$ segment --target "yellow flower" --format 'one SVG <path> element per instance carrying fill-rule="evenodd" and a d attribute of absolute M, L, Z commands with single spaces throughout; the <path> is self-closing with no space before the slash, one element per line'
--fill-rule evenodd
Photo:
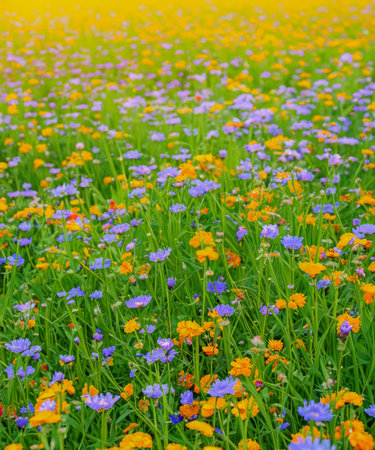
<path fill-rule="evenodd" d="M 134 432 L 136 433 L 129 434 L 124 437 L 120 442 L 119 447 L 121 449 L 125 449 L 130 450 L 136 448 L 152 448 L 153 444 L 152 438 L 149 434 L 141 432 Z"/>
<path fill-rule="evenodd" d="M 254 398 L 251 396 L 252 397 L 239 401 L 238 401 L 237 405 L 232 408 L 232 412 L 236 417 L 240 416 L 243 421 L 246 420 L 246 419 L 248 415 L 252 417 L 256 416 L 258 414 L 259 410 L 258 406 Z"/>
<path fill-rule="evenodd" d="M 140 325 L 136 322 L 137 318 L 135 318 L 130 320 L 125 324 L 124 331 L 124 332 L 128 334 L 133 332 L 139 329 L 140 327 Z"/>
<path fill-rule="evenodd" d="M 288 307 L 295 310 L 299 307 L 300 308 L 302 308 L 306 303 L 306 297 L 301 293 L 297 293 L 290 296 L 290 300 L 288 304 Z"/>
<path fill-rule="evenodd" d="M 326 268 L 323 264 L 310 262 L 299 262 L 299 268 L 304 272 L 308 274 L 313 278 L 317 275 L 321 273 L 322 271 L 326 270 Z"/>
<path fill-rule="evenodd" d="M 372 435 L 368 433 L 365 432 L 361 433 L 363 432 L 353 431 L 349 436 L 349 441 L 354 450 L 372 450 L 374 447 L 374 441 Z"/>
<path fill-rule="evenodd" d="M 260 447 L 258 443 L 257 442 L 250 439 L 247 439 L 246 442 L 246 449 L 249 450 L 260 450 Z M 238 445 L 238 449 L 240 450 L 244 450 L 245 449 L 244 440 L 242 439 L 239 443 Z"/>
<path fill-rule="evenodd" d="M 252 368 L 253 367 L 249 358 L 245 357 L 246 358 L 236 358 L 236 360 L 232 361 L 231 364 L 232 368 L 229 372 L 230 375 L 237 376 L 242 375 L 246 376 L 250 376 Z"/>
<path fill-rule="evenodd" d="M 187 423 L 186 426 L 187 428 L 198 431 L 205 436 L 210 437 L 212 437 L 214 432 L 214 428 L 210 425 L 204 422 L 198 421 L 199 420 L 194 420 L 192 421 Z"/>
<path fill-rule="evenodd" d="M 212 261 L 213 260 L 217 260 L 219 256 L 218 253 L 216 253 L 212 247 L 206 247 L 206 248 L 202 250 L 198 250 L 196 253 L 198 262 L 202 262 L 208 259 Z"/>
<path fill-rule="evenodd" d="M 13 443 L 9 445 L 4 448 L 4 450 L 22 450 L 23 448 L 22 444 Z"/>
<path fill-rule="evenodd" d="M 191 247 L 197 248 L 202 245 L 208 246 L 216 244 L 212 236 L 212 233 L 201 230 L 201 231 L 195 233 L 194 237 L 190 239 L 189 243 Z"/>
<path fill-rule="evenodd" d="M 281 351 L 284 345 L 282 341 L 278 340 L 271 340 L 268 342 L 268 346 L 271 350 L 276 351 Z"/>

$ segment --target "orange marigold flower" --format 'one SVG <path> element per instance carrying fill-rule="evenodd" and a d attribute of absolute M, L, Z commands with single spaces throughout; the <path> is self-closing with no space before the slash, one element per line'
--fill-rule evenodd
<path fill-rule="evenodd" d="M 208 356 L 216 356 L 219 352 L 219 350 L 217 344 L 211 343 L 210 344 L 206 346 L 202 346 L 202 351 Z"/>
<path fill-rule="evenodd" d="M 127 449 L 142 448 L 152 448 L 153 444 L 152 438 L 149 434 L 141 432 L 134 432 L 136 433 L 129 434 L 124 437 L 120 442 L 119 445 L 120 449 L 123 448 Z"/>
<path fill-rule="evenodd" d="M 300 308 L 302 308 L 306 303 L 306 298 L 304 294 L 300 293 L 297 293 L 290 296 L 290 300 L 288 304 L 288 307 L 295 310 L 299 307 Z"/>
<path fill-rule="evenodd" d="M 374 442 L 373 438 L 371 434 L 365 432 L 361 433 L 362 432 L 355 431 L 349 435 L 349 441 L 354 450 L 372 450 L 374 447 Z"/>
<path fill-rule="evenodd" d="M 321 273 L 322 271 L 326 270 L 326 268 L 323 264 L 310 262 L 299 262 L 298 265 L 300 269 L 304 272 L 308 274 L 313 278 L 317 275 Z"/>
<path fill-rule="evenodd" d="M 196 253 L 198 262 L 203 262 L 207 259 L 211 260 L 217 260 L 219 256 L 218 253 L 216 253 L 212 247 L 206 247 L 206 248 L 202 250 L 198 250 Z"/>
<path fill-rule="evenodd" d="M 139 329 L 140 329 L 140 325 L 136 322 L 137 318 L 133 318 L 126 323 L 124 328 L 124 332 L 128 334 L 133 332 Z"/>
<path fill-rule="evenodd" d="M 186 423 L 186 427 L 190 429 L 198 431 L 205 436 L 210 437 L 212 437 L 214 432 L 214 428 L 210 425 L 204 422 L 199 421 L 197 420 L 193 420 L 193 421 Z"/>
<path fill-rule="evenodd" d="M 373 303 L 373 298 L 375 295 L 375 285 L 370 283 L 366 284 L 367 283 L 363 283 L 360 288 L 364 293 L 364 299 L 367 305 Z"/>
<path fill-rule="evenodd" d="M 280 340 L 271 340 L 268 342 L 268 346 L 271 350 L 276 351 L 281 351 L 284 345 L 282 341 Z"/>
<path fill-rule="evenodd" d="M 182 321 L 180 322 L 179 322 L 177 327 L 177 331 L 180 337 L 180 341 L 181 343 L 188 337 L 200 336 L 204 331 L 203 329 L 197 322 L 193 321 Z"/>
<path fill-rule="evenodd" d="M 257 442 L 250 439 L 247 439 L 246 442 L 246 449 L 249 450 L 260 450 L 260 447 L 258 443 Z M 244 450 L 245 448 L 244 440 L 243 439 L 239 442 L 238 446 L 238 450 Z"/>
<path fill-rule="evenodd" d="M 228 263 L 229 266 L 234 269 L 234 268 L 238 267 L 241 262 L 241 258 L 236 254 L 232 252 L 228 249 L 225 249 L 225 252 Z"/>
<path fill-rule="evenodd" d="M 352 404 L 356 406 L 362 406 L 363 402 L 363 397 L 357 393 L 349 391 L 344 389 L 340 391 L 336 394 L 334 393 L 325 397 L 319 401 L 324 404 L 330 403 L 334 405 L 335 409 L 340 409 L 346 404 Z"/>
<path fill-rule="evenodd" d="M 134 392 L 133 385 L 132 383 L 128 383 L 124 388 L 122 393 L 120 394 L 123 399 L 126 400 L 131 396 L 132 396 Z"/>
<path fill-rule="evenodd" d="M 165 450 L 187 450 L 187 447 L 177 443 L 169 443 L 165 448 Z"/>
<path fill-rule="evenodd" d="M 212 383 L 217 379 L 217 375 L 211 375 L 209 374 L 202 377 L 201 376 L 200 382 L 200 386 L 203 391 L 203 392 L 207 393 L 210 388 Z M 199 387 L 196 383 L 194 387 L 194 392 L 198 394 L 200 391 Z"/>
<path fill-rule="evenodd" d="M 246 420 L 247 416 L 255 417 L 258 413 L 259 412 L 259 408 L 254 398 L 252 396 L 249 398 L 247 398 L 243 400 L 238 401 L 237 405 L 233 407 L 231 411 L 236 417 L 240 416 L 243 421 Z"/>
<path fill-rule="evenodd" d="M 287 306 L 287 302 L 283 299 L 277 299 L 275 303 L 275 307 L 279 309 L 279 310 L 281 309 L 285 309 Z"/>
<path fill-rule="evenodd" d="M 180 406 L 179 410 L 183 417 L 189 419 L 194 416 L 197 415 L 198 415 L 200 408 L 199 402 L 198 401 L 194 401 L 192 405 L 187 404 Z"/>
<path fill-rule="evenodd" d="M 246 376 L 250 376 L 253 365 L 251 364 L 251 360 L 247 357 L 243 358 L 236 358 L 236 360 L 232 361 L 231 364 L 232 368 L 229 372 L 230 375 L 237 376 L 242 375 Z"/>
<path fill-rule="evenodd" d="M 201 415 L 206 418 L 212 416 L 214 413 L 215 409 L 221 410 L 222 409 L 226 406 L 226 402 L 223 398 L 211 397 L 206 401 L 202 401 L 201 404 Z"/>
<path fill-rule="evenodd" d="M 195 233 L 194 237 L 190 239 L 189 243 L 191 247 L 197 248 L 201 246 L 201 245 L 210 246 L 214 246 L 215 242 L 212 236 L 212 233 L 201 230 L 200 231 Z"/>

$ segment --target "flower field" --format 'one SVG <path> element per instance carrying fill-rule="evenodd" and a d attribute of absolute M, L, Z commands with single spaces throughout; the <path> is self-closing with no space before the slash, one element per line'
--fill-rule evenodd
<path fill-rule="evenodd" d="M 370 0 L 239 1 L 211 0 L 51 2 L 16 0 L 1 2 L 0 37 L 0 448 L 8 450 L 34 449 L 57 450 L 67 449 L 264 450 L 373 450 L 375 423 L 375 131 L 375 2 Z"/>

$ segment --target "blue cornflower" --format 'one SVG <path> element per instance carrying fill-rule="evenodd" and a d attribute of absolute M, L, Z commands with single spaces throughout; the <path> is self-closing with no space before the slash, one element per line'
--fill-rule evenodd
<path fill-rule="evenodd" d="M 145 256 L 149 257 L 150 261 L 154 262 L 163 261 L 169 256 L 171 252 L 171 248 L 167 248 L 165 249 L 160 249 L 155 252 L 150 252 L 150 254 Z"/>
<path fill-rule="evenodd" d="M 24 264 L 25 260 L 19 255 L 15 254 L 12 255 L 7 257 L 6 261 L 8 265 L 9 265 L 13 267 L 14 266 L 18 267 Z"/>
<path fill-rule="evenodd" d="M 248 235 L 248 231 L 244 226 L 240 226 L 238 229 L 238 232 L 237 230 L 236 235 L 238 242 L 240 242 L 244 236 Z"/>
<path fill-rule="evenodd" d="M 175 213 L 184 212 L 186 209 L 187 208 L 186 205 L 182 204 L 174 204 L 169 208 L 170 212 Z"/>
<path fill-rule="evenodd" d="M 298 442 L 293 442 L 289 445 L 288 449 L 291 450 L 335 450 L 336 448 L 335 446 L 331 446 L 331 444 L 329 440 L 321 440 L 320 438 L 316 438 L 315 440 L 310 436 L 309 436 L 305 438 L 299 437 Z"/>
<path fill-rule="evenodd" d="M 192 392 L 189 390 L 188 390 L 183 393 L 182 393 L 180 397 L 180 401 L 182 405 L 192 405 L 193 403 L 193 392 Z"/>
<path fill-rule="evenodd" d="M 64 363 L 64 364 L 68 364 L 72 363 L 75 359 L 76 358 L 72 355 L 59 355 L 60 361 Z"/>
<path fill-rule="evenodd" d="M 96 290 L 90 294 L 89 297 L 90 298 L 94 299 L 98 299 L 102 298 L 103 294 L 103 292 L 99 290 Z"/>
<path fill-rule="evenodd" d="M 302 246 L 303 237 L 300 237 L 288 235 L 286 236 L 284 236 L 281 240 L 281 242 L 286 249 L 300 249 Z"/>
<path fill-rule="evenodd" d="M 96 260 L 88 267 L 92 270 L 103 269 L 107 268 L 111 266 L 111 260 L 109 259 L 105 259 L 101 257 L 101 258 L 94 259 Z"/>
<path fill-rule="evenodd" d="M 147 306 L 150 302 L 152 298 L 152 296 L 150 295 L 142 295 L 135 297 L 131 298 L 126 302 L 125 303 L 128 308 L 130 308 L 135 309 L 135 308 Z"/>
<path fill-rule="evenodd" d="M 277 225 L 267 225 L 265 226 L 264 226 L 260 234 L 260 237 L 265 238 L 275 239 L 279 234 L 279 231 Z"/>
<path fill-rule="evenodd" d="M 172 277 L 169 277 L 167 281 L 167 284 L 169 289 L 173 289 L 176 284 L 176 278 Z"/>
<path fill-rule="evenodd" d="M 366 409 L 365 408 L 365 413 L 370 416 L 375 418 L 375 404 L 371 405 L 370 406 L 370 407 Z"/>
<path fill-rule="evenodd" d="M 169 388 L 167 384 L 164 384 L 160 385 L 156 383 L 157 384 L 147 386 L 146 389 L 142 389 L 142 391 L 144 395 L 154 399 L 157 399 L 165 395 L 169 392 Z"/>
<path fill-rule="evenodd" d="M 230 395 L 235 393 L 234 386 L 235 386 L 237 382 L 237 378 L 232 378 L 234 377 L 230 376 L 222 380 L 217 379 L 212 385 L 210 389 L 208 390 L 208 394 L 213 397 L 218 397 L 223 398 L 225 394 L 226 395 Z"/>
<path fill-rule="evenodd" d="M 114 396 L 110 393 L 106 393 L 105 395 L 103 393 L 93 396 L 93 397 L 89 394 L 86 395 L 86 400 L 85 404 L 90 408 L 98 412 L 102 410 L 107 410 L 113 407 L 113 406 L 120 398 L 120 396 Z"/>
<path fill-rule="evenodd" d="M 308 404 L 306 400 L 304 402 L 304 406 L 298 407 L 298 414 L 302 417 L 307 421 L 313 420 L 317 422 L 321 422 L 330 421 L 334 417 L 330 409 L 330 404 L 323 404 L 319 402 L 317 403 L 311 400 Z"/>
<path fill-rule="evenodd" d="M 220 316 L 221 317 L 228 317 L 234 314 L 234 309 L 232 306 L 224 304 L 221 305 L 217 305 L 214 309 Z"/>
<path fill-rule="evenodd" d="M 327 279 L 328 280 L 321 279 L 323 280 L 319 280 L 316 286 L 317 286 L 318 290 L 327 288 L 331 285 L 331 281 Z"/>
<path fill-rule="evenodd" d="M 183 420 L 183 416 L 181 414 L 179 415 L 170 415 L 170 418 L 173 425 L 174 423 L 174 425 L 179 423 Z"/>
<path fill-rule="evenodd" d="M 8 343 L 5 344 L 5 347 L 13 353 L 21 353 L 29 349 L 31 343 L 29 339 L 28 339 L 18 338 L 20 339 L 12 340 L 10 344 Z"/>
<path fill-rule="evenodd" d="M 41 404 L 41 405 L 39 409 L 39 413 L 41 411 L 54 411 L 56 408 L 56 402 L 52 400 L 48 399 Z"/>
<path fill-rule="evenodd" d="M 15 422 L 18 428 L 22 428 L 26 427 L 26 426 L 28 423 L 29 422 L 27 417 L 19 417 Z"/>
<path fill-rule="evenodd" d="M 222 294 L 224 291 L 228 290 L 228 287 L 226 283 L 225 282 L 223 277 L 220 277 L 216 280 L 218 281 L 210 282 L 212 281 L 207 282 L 207 291 L 218 295 Z"/>
<path fill-rule="evenodd" d="M 112 346 L 108 348 L 104 348 L 102 351 L 103 357 L 106 358 L 110 358 L 113 354 L 115 350 L 115 346 Z"/>
<path fill-rule="evenodd" d="M 53 375 L 51 381 L 49 384 L 49 386 L 51 386 L 57 382 L 61 382 L 65 379 L 65 375 L 60 371 L 53 373 Z"/>
<path fill-rule="evenodd" d="M 100 342 L 103 338 L 103 334 L 102 334 L 100 329 L 98 328 L 96 328 L 96 332 L 94 333 L 93 338 L 94 340 Z"/>

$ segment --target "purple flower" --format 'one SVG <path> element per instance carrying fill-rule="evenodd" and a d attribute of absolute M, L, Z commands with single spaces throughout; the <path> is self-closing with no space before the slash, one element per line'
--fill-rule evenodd
<path fill-rule="evenodd" d="M 167 281 L 167 284 L 169 289 L 173 289 L 175 287 L 176 283 L 176 278 L 172 277 L 169 277 Z"/>
<path fill-rule="evenodd" d="M 92 270 L 103 269 L 107 268 L 111 266 L 111 261 L 110 259 L 98 258 L 88 267 Z"/>
<path fill-rule="evenodd" d="M 269 305 L 269 307 L 265 306 L 267 305 L 262 305 L 261 307 L 260 305 L 260 310 L 261 314 L 265 316 L 266 315 L 270 315 L 275 314 L 276 316 L 279 312 L 279 308 L 278 308 L 274 305 Z"/>
<path fill-rule="evenodd" d="M 300 249 L 302 246 L 303 237 L 300 237 L 288 235 L 281 239 L 281 242 L 286 249 Z"/>
<path fill-rule="evenodd" d="M 18 428 L 22 428 L 26 427 L 26 426 L 28 423 L 29 422 L 27 417 L 19 417 L 15 422 Z"/>
<path fill-rule="evenodd" d="M 85 404 L 90 408 L 98 412 L 102 410 L 107 410 L 113 407 L 113 406 L 120 398 L 120 396 L 114 396 L 110 393 L 106 393 L 106 394 L 101 393 L 94 396 L 93 397 L 89 394 L 86 395 L 86 400 Z"/>
<path fill-rule="evenodd" d="M 15 254 L 12 255 L 7 257 L 7 261 L 6 259 L 7 264 L 13 267 L 15 266 L 18 267 L 24 264 L 25 260 L 19 255 Z"/>
<path fill-rule="evenodd" d="M 311 400 L 308 404 L 305 399 L 303 407 L 298 407 L 298 414 L 302 417 L 307 421 L 313 420 L 317 422 L 321 422 L 330 421 L 334 417 L 330 409 L 330 404 L 323 404 L 319 402 L 317 403 Z"/>
<path fill-rule="evenodd" d="M 183 420 L 183 416 L 181 414 L 179 415 L 170 415 L 170 418 L 173 425 L 174 423 L 174 425 L 179 423 Z"/>
<path fill-rule="evenodd" d="M 99 290 L 96 290 L 90 294 L 89 297 L 93 299 L 98 299 L 102 298 L 103 294 L 103 292 Z"/>
<path fill-rule="evenodd" d="M 68 364 L 72 363 L 75 359 L 76 358 L 72 355 L 59 355 L 60 360 L 65 364 Z"/>
<path fill-rule="evenodd" d="M 279 231 L 277 225 L 267 225 L 265 226 L 264 226 L 260 234 L 261 237 L 264 238 L 268 238 L 272 239 L 276 238 L 279 234 Z"/>
<path fill-rule="evenodd" d="M 225 394 L 226 395 L 231 395 L 235 393 L 234 386 L 235 386 L 237 382 L 237 378 L 232 378 L 234 377 L 230 376 L 222 380 L 217 379 L 212 385 L 210 389 L 208 390 L 208 394 L 213 397 L 218 397 L 223 398 Z"/>
<path fill-rule="evenodd" d="M 342 337 L 347 337 L 349 334 L 353 327 L 353 326 L 349 324 L 349 322 L 345 320 L 342 324 L 340 328 L 340 333 Z"/>
<path fill-rule="evenodd" d="M 220 316 L 221 317 L 227 317 L 232 316 L 234 312 L 234 308 L 232 306 L 224 304 L 220 305 L 217 305 L 214 309 Z"/>
<path fill-rule="evenodd" d="M 154 262 L 163 261 L 169 256 L 171 252 L 171 248 L 167 248 L 165 249 L 160 249 L 155 252 L 150 252 L 150 254 L 149 255 L 145 255 L 149 257 L 150 261 Z"/>
<path fill-rule="evenodd" d="M 48 399 L 47 398 L 42 404 L 39 409 L 39 411 L 54 411 L 56 408 L 56 402 L 52 400 Z"/>
<path fill-rule="evenodd" d="M 374 404 L 369 407 L 370 408 L 365 409 L 365 413 L 370 416 L 374 418 L 375 418 L 375 404 Z"/>
<path fill-rule="evenodd" d="M 240 242 L 244 236 L 248 235 L 248 231 L 247 230 L 244 226 L 240 226 L 238 229 L 238 232 L 237 230 L 236 235 L 238 242 Z"/>
<path fill-rule="evenodd" d="M 152 298 L 152 296 L 150 295 L 142 295 L 135 297 L 131 298 L 126 302 L 125 303 L 128 308 L 130 308 L 135 309 L 135 308 L 147 306 L 150 302 Z"/>
<path fill-rule="evenodd" d="M 53 375 L 51 381 L 49 384 L 49 386 L 51 386 L 57 382 L 61 382 L 65 379 L 65 375 L 60 371 L 53 373 Z"/>
<path fill-rule="evenodd" d="M 180 399 L 180 403 L 183 405 L 192 405 L 193 403 L 193 392 L 192 392 L 189 390 L 188 390 L 181 394 Z"/>
<path fill-rule="evenodd" d="M 207 291 L 212 293 L 218 295 L 222 294 L 224 291 L 228 290 L 228 287 L 226 283 L 225 282 L 223 277 L 220 277 L 216 280 L 218 281 L 210 282 L 212 281 L 207 282 Z"/>
<path fill-rule="evenodd" d="M 323 279 L 318 281 L 317 286 L 318 290 L 327 288 L 331 285 L 331 281 L 327 279 L 328 280 L 326 280 Z"/>
<path fill-rule="evenodd" d="M 101 334 L 101 330 L 97 328 L 96 331 L 96 333 L 94 333 L 93 338 L 96 341 L 100 342 L 103 338 L 103 334 Z"/>
<path fill-rule="evenodd" d="M 187 207 L 183 204 L 174 204 L 169 208 L 170 212 L 175 213 L 183 212 L 185 211 Z"/>
<path fill-rule="evenodd" d="M 10 344 L 8 343 L 5 344 L 5 348 L 6 348 L 13 353 L 21 353 L 29 349 L 31 343 L 29 339 L 18 338 L 20 339 L 13 340 Z"/>
<path fill-rule="evenodd" d="M 102 351 L 103 357 L 106 358 L 110 358 L 113 354 L 115 350 L 115 346 L 112 346 L 108 348 L 104 348 Z"/>
<path fill-rule="evenodd" d="M 151 398 L 156 399 L 160 398 L 164 395 L 165 395 L 169 392 L 169 388 L 167 384 L 164 384 L 160 385 L 156 383 L 157 384 L 147 386 L 146 389 L 142 389 L 143 394 L 148 397 Z"/>
<path fill-rule="evenodd" d="M 322 440 L 319 438 L 315 438 L 315 440 L 310 436 L 309 436 L 305 438 L 300 437 L 298 438 L 298 442 L 293 442 L 289 445 L 288 449 L 291 450 L 335 450 L 336 448 L 335 446 L 331 446 L 331 444 L 329 440 Z"/>

